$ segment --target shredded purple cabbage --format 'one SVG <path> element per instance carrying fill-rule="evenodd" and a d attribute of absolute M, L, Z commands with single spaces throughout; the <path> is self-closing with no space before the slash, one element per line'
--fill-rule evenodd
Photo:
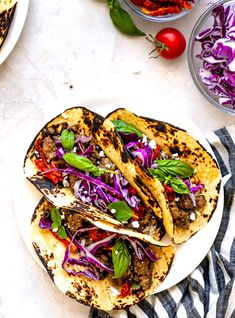
<path fill-rule="evenodd" d="M 105 189 L 113 195 L 120 199 L 122 199 L 122 195 L 121 192 L 120 192 L 101 181 L 97 178 L 97 179 L 94 178 L 89 175 L 87 175 L 77 171 L 76 169 L 70 166 L 69 167 L 65 169 L 53 168 L 43 172 L 40 173 L 43 174 L 54 171 L 57 171 L 66 174 L 72 174 L 76 176 L 81 179 L 85 180 L 91 183 L 99 186 L 104 189 Z"/>
<path fill-rule="evenodd" d="M 99 277 L 95 269 L 91 264 L 92 264 L 105 270 L 109 272 L 113 272 L 113 269 L 110 268 L 106 266 L 102 263 L 85 247 L 79 242 L 75 239 L 80 230 L 78 230 L 73 236 L 71 239 L 70 243 L 66 249 L 64 259 L 62 263 L 62 268 L 68 273 L 74 275 L 83 275 L 87 277 L 98 281 Z M 82 252 L 83 256 L 78 259 L 72 258 L 70 256 L 70 249 L 72 244 L 76 244 L 74 245 Z M 80 265 L 85 267 L 86 268 L 82 271 L 76 271 L 73 267 L 73 269 L 68 268 L 65 264 L 76 265 Z"/>
<path fill-rule="evenodd" d="M 203 82 L 214 95 L 219 97 L 219 103 L 230 108 L 235 109 L 235 40 L 235 4 L 228 5 L 219 5 L 211 12 L 214 19 L 214 22 L 212 27 L 203 31 L 197 35 L 195 39 L 201 43 L 202 52 L 197 57 L 203 60 L 203 65 L 199 70 L 199 74 Z"/>
<path fill-rule="evenodd" d="M 95 242 L 86 247 L 89 252 L 94 255 L 96 252 L 98 248 L 109 245 L 112 240 L 117 234 L 115 233 L 107 237 L 102 240 Z"/>
<path fill-rule="evenodd" d="M 83 143 L 87 143 L 91 141 L 92 137 L 93 136 L 80 136 L 76 138 L 75 143 L 75 144 L 79 142 Z"/>
<path fill-rule="evenodd" d="M 194 185 L 191 183 L 190 179 L 185 179 L 187 180 L 181 179 L 186 185 L 191 193 L 194 194 L 198 192 L 199 190 L 204 189 L 205 185 L 204 184 Z"/>
<path fill-rule="evenodd" d="M 62 159 L 63 157 L 66 153 L 65 149 L 61 146 L 60 147 L 56 149 L 56 154 L 58 158 Z"/>
<path fill-rule="evenodd" d="M 86 258 L 87 257 L 80 257 L 79 259 L 73 258 L 70 257 L 70 249 L 73 242 L 72 239 L 71 241 L 67 248 L 66 249 L 63 262 L 62 263 L 62 268 L 69 274 L 71 274 L 75 276 L 79 275 L 83 275 L 94 280 L 99 280 L 99 277 L 95 269 L 91 266 Z M 77 271 L 73 268 L 69 268 L 72 266 L 65 266 L 68 264 L 73 266 L 75 265 L 79 265 L 85 267 L 84 270 L 81 270 Z M 77 234 L 76 232 L 75 235 Z"/>
<path fill-rule="evenodd" d="M 152 261 L 156 261 L 160 259 L 159 257 L 155 255 L 153 251 L 149 248 L 145 248 L 141 242 L 140 244 L 140 241 L 134 238 L 123 235 L 124 239 L 128 240 L 135 251 L 136 254 L 139 259 L 142 260 L 144 259 L 144 254 Z"/>
<path fill-rule="evenodd" d="M 80 180 L 82 179 L 75 181 L 74 189 L 74 193 L 76 197 L 80 199 L 83 203 L 92 203 L 103 211 L 107 211 L 107 205 L 109 202 L 106 197 L 105 193 L 103 191 L 100 186 L 97 186 L 91 183 L 86 180 Z"/>
<path fill-rule="evenodd" d="M 92 153 L 95 147 L 94 144 L 91 144 L 83 153 L 82 155 L 87 157 L 88 156 Z"/>
<path fill-rule="evenodd" d="M 127 142 L 126 148 L 131 152 L 134 157 L 139 159 L 140 164 L 145 168 L 147 168 L 151 167 L 152 164 L 153 152 L 152 148 L 147 144 L 142 149 L 139 145 L 139 142 L 129 142 L 128 144 Z M 132 148 L 134 149 L 131 149 Z"/>
<path fill-rule="evenodd" d="M 118 132 L 122 139 L 125 145 L 126 144 L 129 142 L 137 142 L 139 138 L 137 134 L 133 133 L 126 134 L 122 132 Z"/>
<path fill-rule="evenodd" d="M 39 222 L 39 225 L 40 229 L 51 229 L 51 227 L 52 221 L 48 219 L 41 218 Z"/>
<path fill-rule="evenodd" d="M 114 188 L 118 191 L 120 191 L 122 195 L 124 200 L 126 201 L 129 206 L 133 208 L 138 209 L 138 206 L 141 201 L 137 196 L 133 195 L 131 195 L 128 189 L 123 186 L 125 183 L 124 179 L 119 171 L 118 172 L 118 173 L 114 175 L 113 181 L 114 183 Z M 124 180 L 124 184 L 123 182 Z"/>

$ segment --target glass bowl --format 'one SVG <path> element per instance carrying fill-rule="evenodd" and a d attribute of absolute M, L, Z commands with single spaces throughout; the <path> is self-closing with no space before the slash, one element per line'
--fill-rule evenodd
<path fill-rule="evenodd" d="M 179 13 L 172 14 L 168 14 L 163 16 L 151 16 L 146 14 L 141 11 L 141 8 L 135 5 L 130 1 L 132 0 L 124 0 L 125 3 L 138 15 L 144 19 L 149 21 L 156 22 L 167 22 L 176 20 L 184 16 L 188 13 L 192 11 L 194 7 L 198 4 L 200 0 L 195 0 L 194 3 L 192 1 L 192 9 L 190 10 L 185 9 L 183 10 Z"/>
<path fill-rule="evenodd" d="M 200 78 L 199 71 L 200 67 L 202 67 L 203 61 L 195 56 L 201 53 L 202 49 L 201 48 L 201 42 L 195 41 L 195 38 L 197 34 L 209 28 L 213 25 L 214 20 L 211 14 L 213 9 L 220 5 L 226 6 L 230 4 L 235 4 L 235 0 L 223 0 L 217 2 L 204 12 L 198 20 L 195 25 L 192 31 L 188 46 L 188 63 L 190 72 L 195 84 L 201 93 L 211 104 L 228 113 L 235 115 L 235 109 L 232 109 L 232 106 L 224 106 L 219 103 L 219 96 L 214 95 L 207 87 L 202 81 L 201 76 Z"/>

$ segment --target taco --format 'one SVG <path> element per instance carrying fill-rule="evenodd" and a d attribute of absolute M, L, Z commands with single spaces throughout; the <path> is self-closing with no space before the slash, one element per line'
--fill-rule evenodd
<path fill-rule="evenodd" d="M 12 20 L 13 19 L 17 3 L 16 1 L 12 0 L 0 0 L 0 48 L 1 48 L 5 40 L 9 30 Z"/>
<path fill-rule="evenodd" d="M 24 169 L 26 176 L 47 199 L 55 205 L 76 210 L 86 216 L 91 216 L 114 224 L 118 227 L 124 227 L 129 228 L 141 233 L 150 235 L 160 240 L 164 233 L 161 220 L 161 210 L 157 202 L 152 196 L 148 188 L 141 178 L 143 173 L 141 167 L 131 160 L 129 153 L 125 149 L 113 124 L 100 116 L 82 107 L 76 107 L 67 110 L 48 123 L 35 138 L 26 155 Z"/>
<path fill-rule="evenodd" d="M 184 130 L 167 123 L 135 115 L 125 109 L 118 109 L 107 116 L 115 125 L 117 130 L 122 138 L 124 145 L 131 155 L 134 161 L 138 161 L 144 172 L 142 175 L 142 181 L 147 184 L 150 191 L 157 200 L 163 212 L 163 223 L 167 233 L 177 244 L 181 243 L 185 241 L 207 224 L 217 204 L 220 181 L 220 172 L 216 162 L 205 148 L 189 134 Z"/>
<path fill-rule="evenodd" d="M 151 245 L 147 240 L 143 241 L 139 233 L 139 239 L 132 237 L 132 231 L 116 231 L 115 227 L 110 223 L 107 231 L 98 227 L 96 222 L 73 211 L 55 207 L 43 198 L 36 208 L 32 218 L 32 244 L 40 260 L 57 287 L 66 295 L 86 305 L 104 310 L 120 309 L 134 304 L 153 293 L 166 276 L 169 271 L 174 255 L 174 250 L 173 246 L 160 247 L 158 242 L 150 237 Z M 98 222 L 101 227 L 103 222 Z"/>

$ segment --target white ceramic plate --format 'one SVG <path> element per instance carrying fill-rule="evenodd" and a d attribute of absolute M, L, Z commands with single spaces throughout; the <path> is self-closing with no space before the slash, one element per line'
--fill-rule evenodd
<path fill-rule="evenodd" d="M 11 23 L 9 31 L 1 49 L 0 50 L 0 65 L 2 64 L 9 55 L 13 49 L 20 35 L 24 25 L 26 18 L 28 10 L 29 0 L 17 0 L 17 4 L 13 19 Z"/>
<path fill-rule="evenodd" d="M 220 193 L 217 207 L 210 221 L 205 227 L 186 242 L 176 247 L 176 254 L 170 271 L 166 278 L 156 292 L 162 291 L 171 287 L 179 282 L 191 273 L 200 263 L 206 255 L 212 245 L 218 231 L 222 216 L 223 206 L 223 192 L 221 186 Z M 158 109 L 157 115 L 153 110 L 151 105 L 143 109 L 143 105 L 137 101 L 129 100 L 125 102 L 119 98 L 113 99 L 102 99 L 86 101 L 79 104 L 89 108 L 103 115 L 107 114 L 116 108 L 124 106 L 135 113 L 150 117 L 159 119 L 168 122 L 185 129 L 199 141 L 209 152 L 213 154 L 211 149 L 208 143 L 198 128 L 191 122 L 187 119 L 183 119 L 179 116 L 169 114 L 165 114 L 163 109 L 161 114 Z M 30 221 L 34 210 L 41 196 L 37 190 L 23 176 L 23 168 L 19 171 L 18 178 L 16 182 L 16 189 L 14 198 L 16 219 L 17 219 L 20 231 L 27 247 L 34 258 L 39 262 L 31 246 L 30 235 Z M 34 131 L 30 137 L 30 139 L 25 141 L 25 149 L 22 149 L 22 162 L 25 153 L 30 144 L 30 142 L 38 132 Z M 46 115 L 45 123 L 50 119 L 65 109 L 57 109 L 57 111 L 53 110 Z"/>

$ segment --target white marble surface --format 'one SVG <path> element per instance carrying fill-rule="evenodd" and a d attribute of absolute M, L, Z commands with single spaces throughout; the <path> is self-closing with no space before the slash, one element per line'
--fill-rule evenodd
<path fill-rule="evenodd" d="M 81 306 L 60 294 L 31 257 L 24 245 L 14 215 L 14 195 L 17 171 L 22 168 L 22 146 L 30 134 L 40 128 L 45 118 L 67 107 L 87 102 L 88 106 L 92 106 L 92 100 L 100 103 L 107 98 L 118 97 L 121 103 L 112 107 L 125 106 L 125 100 L 131 98 L 136 100 L 136 112 L 144 113 L 144 108 L 156 108 L 156 118 L 158 113 L 170 112 L 191 118 L 204 133 L 235 122 L 235 117 L 225 114 L 211 106 L 199 93 L 193 83 L 188 70 L 186 54 L 174 61 L 148 59 L 148 53 L 151 49 L 149 43 L 142 38 L 131 38 L 118 33 L 112 26 L 105 1 L 97 0 L 72 0 L 68 1 L 56 0 L 41 1 L 31 0 L 27 20 L 21 36 L 13 52 L 0 68 L 0 139 L 1 149 L 0 156 L 1 180 L 0 184 L 1 204 L 0 238 L 1 250 L 0 273 L 0 318 L 31 317 L 84 318 L 88 316 L 88 308 Z M 154 33 L 161 28 L 169 25 L 179 28 L 188 38 L 196 20 L 207 6 L 202 0 L 195 10 L 179 21 L 168 24 L 156 24 L 143 21 L 133 15 L 134 20 L 144 31 Z"/>

